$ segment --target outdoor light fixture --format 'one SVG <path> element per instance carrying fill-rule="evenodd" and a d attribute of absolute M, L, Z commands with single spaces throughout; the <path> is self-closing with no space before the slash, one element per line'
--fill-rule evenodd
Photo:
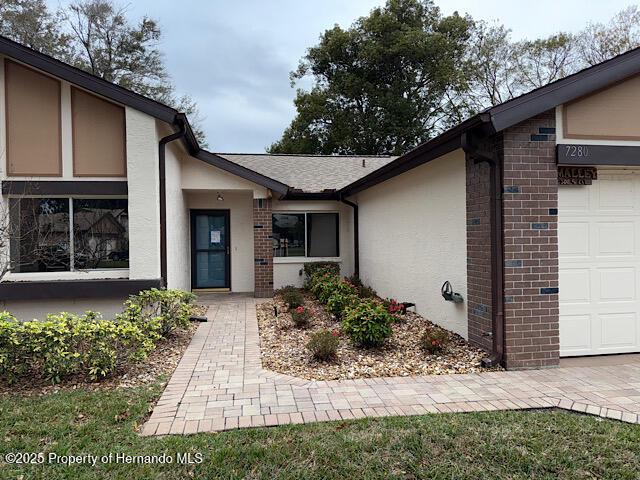
<path fill-rule="evenodd" d="M 220 201 L 224 201 L 224 198 L 222 194 L 220 193 L 218 193 L 217 196 L 217 200 Z"/>

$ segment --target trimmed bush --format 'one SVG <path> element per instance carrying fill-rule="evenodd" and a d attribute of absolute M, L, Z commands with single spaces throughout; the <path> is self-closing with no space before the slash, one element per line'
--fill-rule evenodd
<path fill-rule="evenodd" d="M 440 352 L 445 349 L 449 342 L 449 338 L 448 334 L 444 330 L 437 328 L 431 328 L 426 330 L 421 338 L 421 346 L 427 353 L 431 354 L 435 354 Z"/>
<path fill-rule="evenodd" d="M 104 377 L 111 373 L 120 365 L 126 362 L 144 359 L 155 347 L 155 342 L 160 336 L 160 323 L 158 319 L 141 324 L 122 319 L 117 321 L 102 319 L 97 313 L 89 312 L 80 316 L 65 312 L 54 315 L 49 315 L 45 321 L 35 321 L 20 322 L 7 312 L 1 312 L 0 317 L 0 377 L 10 381 L 22 376 L 34 376 L 48 379 L 55 383 L 59 382 L 62 378 L 73 375 L 85 375 L 93 380 Z"/>
<path fill-rule="evenodd" d="M 283 301 L 287 304 L 290 309 L 294 309 L 303 305 L 304 305 L 304 298 L 302 294 L 297 290 L 287 290 L 282 296 Z"/>
<path fill-rule="evenodd" d="M 356 345 L 367 347 L 373 347 L 382 345 L 392 332 L 391 325 L 393 318 L 382 304 L 371 301 L 362 301 L 355 306 L 347 310 L 342 323 L 343 330 Z"/>
<path fill-rule="evenodd" d="M 298 293 L 299 289 L 293 285 L 287 285 L 283 287 L 274 291 L 274 295 L 283 296 L 288 293 L 294 291 Z"/>
<path fill-rule="evenodd" d="M 328 298 L 327 307 L 328 311 L 337 317 L 335 318 L 341 319 L 346 309 L 353 307 L 360 301 L 359 297 L 355 293 L 347 292 L 347 293 L 337 290 Z"/>
<path fill-rule="evenodd" d="M 314 276 L 321 276 L 327 274 L 335 276 L 340 276 L 340 264 L 336 262 L 310 262 L 304 264 L 305 282 L 306 286 L 312 280 Z"/>
<path fill-rule="evenodd" d="M 339 336 L 337 331 L 322 330 L 322 331 L 316 332 L 310 335 L 310 339 L 306 347 L 315 359 L 323 361 L 329 360 L 335 357 L 339 343 Z"/>
<path fill-rule="evenodd" d="M 309 324 L 310 320 L 310 316 L 308 310 L 303 306 L 299 306 L 291 311 L 292 321 L 297 328 L 306 328 Z"/>
<path fill-rule="evenodd" d="M 141 324 L 158 321 L 160 325 L 159 333 L 163 336 L 167 336 L 177 328 L 182 328 L 186 327 L 193 312 L 193 307 L 196 297 L 193 293 L 171 289 L 167 290 L 154 288 L 149 290 L 142 291 L 138 294 L 130 296 L 125 303 L 123 312 L 117 316 L 117 320 L 126 320 Z"/>

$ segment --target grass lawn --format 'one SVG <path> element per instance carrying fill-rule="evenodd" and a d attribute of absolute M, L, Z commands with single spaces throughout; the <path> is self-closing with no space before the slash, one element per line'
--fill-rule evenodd
<path fill-rule="evenodd" d="M 148 411 L 150 401 L 160 393 L 160 385 L 109 392 L 69 391 L 38 397 L 0 396 L 0 456 L 11 452 L 53 452 L 63 455 L 124 453 L 134 455 L 202 453 L 204 462 L 197 465 L 144 465 L 104 464 L 67 467 L 62 465 L 39 465 L 27 466 L 0 464 L 0 478 L 48 479 L 109 478 L 149 478 L 178 479 L 193 476 L 197 478 L 263 478 L 330 479 L 334 478 L 537 479 L 636 479 L 640 477 L 640 427 L 596 418 L 555 411 L 448 414 L 324 423 L 161 438 L 142 438 L 133 430 Z"/>

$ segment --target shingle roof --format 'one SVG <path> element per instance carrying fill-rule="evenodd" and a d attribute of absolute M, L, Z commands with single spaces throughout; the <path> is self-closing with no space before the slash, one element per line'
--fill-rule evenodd
<path fill-rule="evenodd" d="M 285 184 L 294 189 L 306 192 L 321 192 L 325 190 L 338 190 L 367 175 L 397 158 L 392 156 L 354 156 L 332 155 L 299 155 L 277 154 L 250 154 L 218 153 L 216 155 Z"/>

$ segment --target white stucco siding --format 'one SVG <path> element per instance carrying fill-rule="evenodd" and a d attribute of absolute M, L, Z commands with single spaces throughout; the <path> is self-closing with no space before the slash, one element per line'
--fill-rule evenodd
<path fill-rule="evenodd" d="M 274 258 L 274 288 L 277 289 L 287 285 L 303 286 L 304 276 L 301 272 L 305 263 L 317 261 L 336 261 L 340 263 L 342 276 L 348 276 L 353 274 L 353 215 L 352 208 L 340 202 L 332 201 L 280 201 L 274 200 L 272 207 L 273 212 L 337 212 L 339 216 L 339 257 L 321 258 L 288 258 L 278 257 Z"/>
<path fill-rule="evenodd" d="M 126 108 L 127 142 L 128 199 L 129 217 L 129 254 L 130 260 L 129 275 L 131 279 L 160 279 L 160 230 L 159 207 L 158 135 L 156 131 L 156 122 L 154 118 L 131 108 Z"/>
<path fill-rule="evenodd" d="M 198 159 L 187 156 L 182 163 L 182 188 L 186 190 L 251 190 L 253 193 L 253 198 L 264 198 L 268 197 L 266 188 L 208 164 Z"/>
<path fill-rule="evenodd" d="M 231 285 L 231 291 L 236 292 L 253 292 L 254 288 L 253 203 L 252 191 L 227 191 L 221 190 L 223 201 L 217 199 L 217 191 L 201 192 L 190 191 L 187 195 L 188 209 L 212 209 L 229 210 L 230 214 Z M 190 270 L 190 263 L 186 263 L 185 268 Z"/>
<path fill-rule="evenodd" d="M 430 320 L 465 337 L 468 331 L 466 308 L 467 284 L 466 209 L 466 177 L 464 152 L 458 150 L 359 193 L 357 197 L 360 220 L 360 275 L 364 282 L 370 285 L 383 297 L 392 297 L 402 301 L 416 302 L 416 311 Z M 464 297 L 466 303 L 456 304 L 443 300 L 440 291 L 442 284 L 448 280 L 455 290 Z"/>
<path fill-rule="evenodd" d="M 90 310 L 101 313 L 102 317 L 106 319 L 112 319 L 123 310 L 123 304 L 126 298 L 86 298 L 81 299 L 49 299 L 4 301 L 0 303 L 0 309 L 4 311 L 8 311 L 18 319 L 23 321 L 38 320 L 45 320 L 48 314 L 55 314 L 61 312 L 68 312 L 80 315 Z"/>
<path fill-rule="evenodd" d="M 181 157 L 185 154 L 175 142 L 167 145 L 165 154 L 167 211 L 166 220 L 167 248 L 167 287 L 189 291 L 191 287 L 190 272 L 190 225 L 189 210 L 186 195 L 181 186 Z"/>

